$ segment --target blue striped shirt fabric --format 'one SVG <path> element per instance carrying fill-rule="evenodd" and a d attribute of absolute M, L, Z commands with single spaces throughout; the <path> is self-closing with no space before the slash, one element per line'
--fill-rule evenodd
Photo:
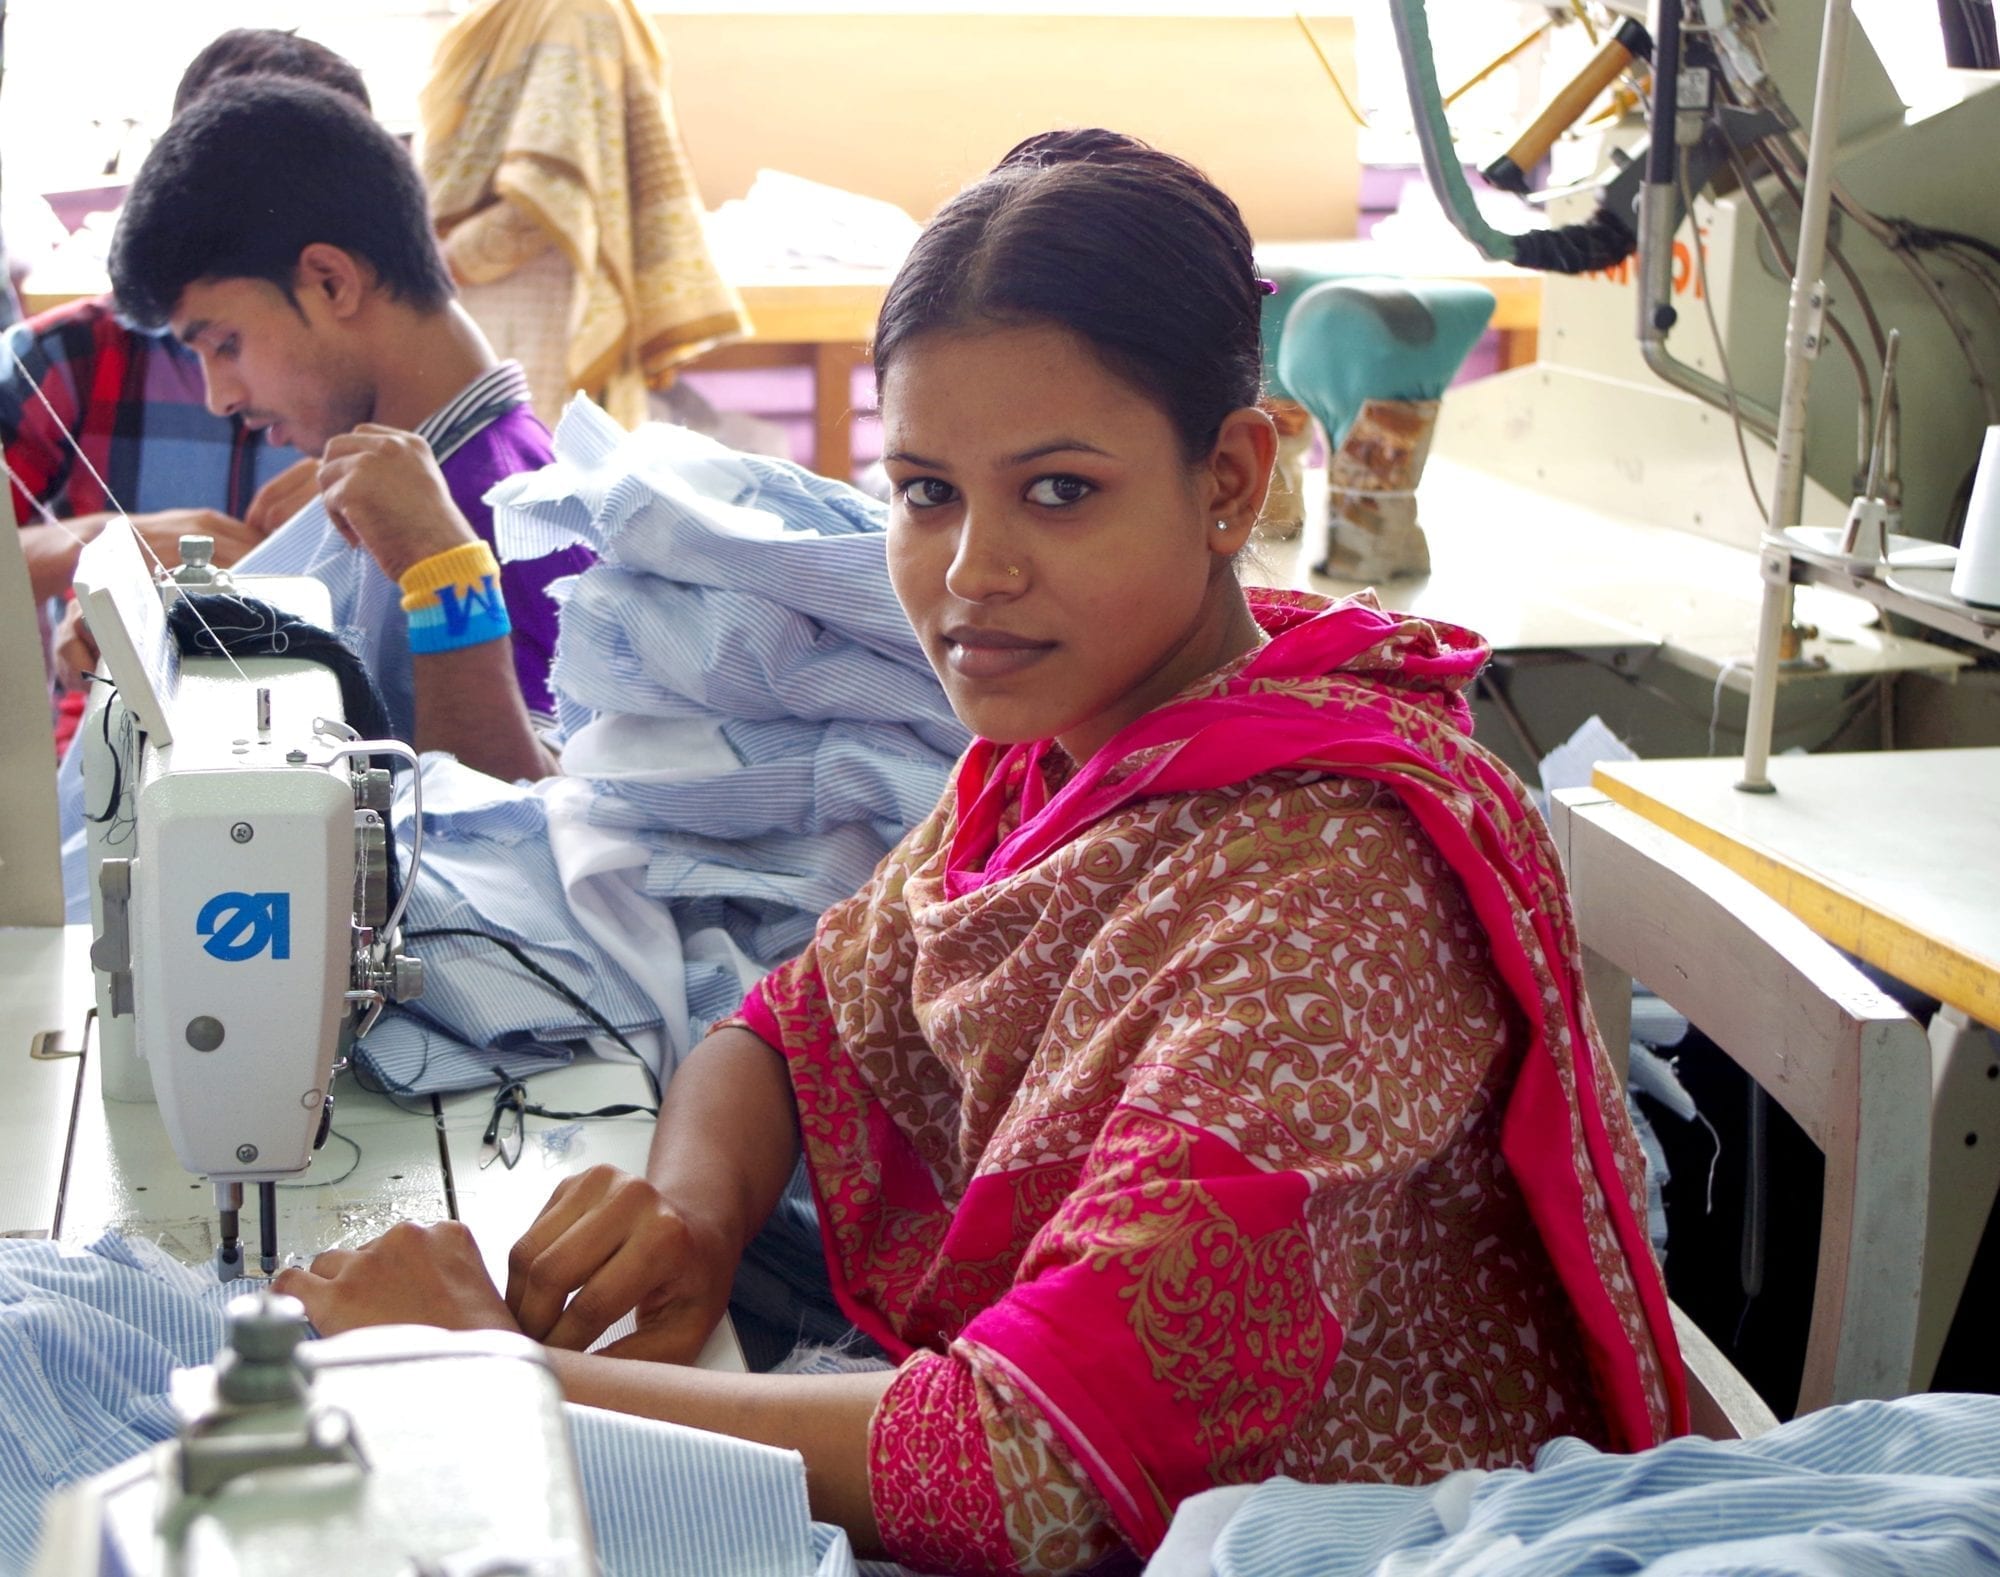
<path fill-rule="evenodd" d="M 762 1577 L 776 1573 L 852 1577 L 855 1564 L 844 1531 L 810 1521 L 803 1459 L 796 1453 L 657 1421 L 575 1406 L 565 1410 L 605 1573 L 699 1573 L 706 1577 Z"/>
<path fill-rule="evenodd" d="M 472 931 L 510 942 L 624 1033 L 640 1034 L 660 1024 L 658 1007 L 612 956 L 596 945 L 571 917 L 550 842 L 546 801 L 528 786 L 503 783 L 437 754 L 423 760 L 424 861 L 404 920 L 407 948 L 425 961 L 425 993 L 406 1008 L 390 1009 L 354 1048 L 355 1061 L 372 1080 L 399 1093 L 427 1093 L 478 1087 L 531 1074 L 570 1060 L 573 1042 L 599 1033 L 596 1021 L 526 970 L 494 940 L 426 934 L 441 930 Z M 414 799 L 408 773 L 400 779 L 395 817 L 400 858 L 407 859 Z"/>
<path fill-rule="evenodd" d="M 1148 1577 L 1413 1577 L 1420 1573 L 1477 1573 L 1479 1577 L 1605 1577 L 1636 1572 L 1744 1577 L 1967 1577 L 2000 1571 L 2000 1397 L 1943 1394 L 1845 1405 L 1804 1416 L 1754 1440 L 1728 1443 L 1686 1438 L 1631 1456 L 1607 1454 L 1569 1437 L 1543 1447 L 1532 1470 L 1456 1473 L 1424 1489 L 1377 1485 L 1315 1486 L 1274 1479 L 1249 1494 L 1215 1537 L 1206 1562 L 1190 1561 L 1190 1546 L 1163 1548 Z"/>
<path fill-rule="evenodd" d="M 617 677 L 630 682 L 583 710 L 905 724 L 930 748 L 955 757 L 967 741 L 910 630 L 886 576 L 884 506 L 851 488 L 786 462 L 737 453 L 685 429 L 654 424 L 628 434 L 586 400 L 577 399 L 557 426 L 555 462 L 538 473 L 509 479 L 491 493 L 500 556 L 537 556 L 580 542 L 599 553 L 600 566 L 645 580 L 586 573 L 571 591 L 557 663 L 559 691 L 568 658 L 578 691 Z"/>
<path fill-rule="evenodd" d="M 438 761 L 425 766 L 426 863 L 410 907 L 413 933 L 441 924 L 499 932 L 575 970 L 591 1001 L 626 1032 L 659 1026 L 671 1065 L 767 970 L 805 947 L 820 913 L 858 888 L 901 834 L 932 809 L 966 740 L 888 585 L 883 508 L 860 493 L 785 463 L 737 455 L 685 430 L 652 426 L 627 434 L 586 401 L 574 402 L 557 431 L 555 464 L 505 481 L 490 494 L 501 556 L 541 556 L 581 542 L 601 560 L 565 588 L 553 682 L 564 734 L 564 779 L 513 788 Z M 409 1013 L 389 1013 L 356 1051 L 374 1075 L 402 1091 L 448 1090 L 520 1075 L 590 1030 L 498 953 L 421 938 L 413 940 L 428 962 L 426 994 Z M 407 848 L 408 797 L 398 800 L 398 833 Z"/>
<path fill-rule="evenodd" d="M 580 400 L 557 428 L 555 464 L 505 481 L 491 495 L 501 556 L 537 556 L 582 542 L 603 560 L 566 587 L 553 682 L 564 733 L 564 779 L 512 788 L 476 778 L 453 790 L 447 762 L 426 765 L 425 834 L 440 866 L 419 878 L 410 925 L 492 929 L 561 957 L 604 988 L 585 993 L 622 1029 L 662 1028 L 669 1062 L 677 1060 L 762 972 L 803 948 L 820 913 L 859 887 L 894 842 L 933 807 L 966 740 L 887 583 L 881 505 L 792 465 L 740 456 L 681 429 L 650 427 L 628 434 Z M 436 981 L 410 1015 L 388 1015 L 358 1050 L 378 1076 L 402 1089 L 437 1090 L 490 1081 L 567 1034 L 588 1034 L 528 980 L 507 986 L 508 960 L 489 954 L 467 990 L 447 983 L 468 957 L 417 937 Z M 407 834 L 407 799 L 398 801 L 399 832 Z"/>
<path fill-rule="evenodd" d="M 47 1500 L 54 1491 L 116 1465 L 172 1436 L 177 1422 L 166 1392 L 171 1369 L 212 1362 L 223 1336 L 223 1310 L 230 1298 L 261 1283 L 226 1283 L 174 1261 L 156 1245 L 109 1236 L 82 1250 L 39 1241 L 0 1241 L 0 1577 L 29 1568 Z M 669 1424 L 572 1407 L 566 1411 L 603 1571 L 610 1577 L 651 1577 L 664 1573 L 722 1574 L 732 1577 L 854 1577 L 856 1566 L 844 1533 L 809 1520 L 803 1463 L 798 1454 Z"/>

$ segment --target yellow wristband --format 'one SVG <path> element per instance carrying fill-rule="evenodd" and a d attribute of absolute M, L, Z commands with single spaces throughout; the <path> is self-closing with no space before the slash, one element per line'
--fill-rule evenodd
<path fill-rule="evenodd" d="M 480 585 L 486 576 L 499 576 L 500 568 L 490 546 L 482 541 L 474 541 L 424 558 L 405 571 L 398 583 L 403 595 L 402 606 L 407 613 L 432 605 L 440 589 Z"/>
<path fill-rule="evenodd" d="M 426 558 L 413 565 L 400 579 L 411 652 L 419 655 L 449 651 L 498 639 L 511 633 L 511 625 L 500 583 L 500 567 L 488 544 L 476 541 Z"/>

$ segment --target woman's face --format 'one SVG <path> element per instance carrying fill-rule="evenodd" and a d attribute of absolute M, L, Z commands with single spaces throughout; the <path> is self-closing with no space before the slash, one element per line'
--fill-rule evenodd
<path fill-rule="evenodd" d="M 1122 727 L 1256 642 L 1256 632 L 1229 566 L 1261 507 L 1273 447 L 1268 420 L 1252 409 L 1228 418 L 1214 455 L 1190 467 L 1166 412 L 1103 365 L 1087 342 L 1064 327 L 1036 325 L 931 332 L 906 343 L 882 380 L 885 463 L 893 489 L 887 552 L 892 583 L 957 715 L 974 733 L 1003 744 L 1054 737 L 1081 762 Z"/>

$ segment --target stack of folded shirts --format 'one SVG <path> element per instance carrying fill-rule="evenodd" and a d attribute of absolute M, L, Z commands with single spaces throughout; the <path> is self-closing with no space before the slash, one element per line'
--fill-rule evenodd
<path fill-rule="evenodd" d="M 388 1015 L 358 1051 L 382 1081 L 409 1090 L 463 1088 L 522 1072 L 593 1032 L 591 1022 L 494 947 L 420 934 L 443 927 L 486 931 L 516 941 L 627 1034 L 658 1030 L 664 1073 L 761 973 L 804 948 L 821 911 L 856 890 L 902 834 L 933 809 L 966 739 L 889 586 L 881 503 L 784 461 L 734 452 L 684 429 L 650 425 L 628 433 L 580 399 L 559 424 L 553 465 L 500 483 L 490 496 L 501 557 L 529 559 L 580 541 L 600 555 L 596 567 L 553 588 L 563 605 L 554 671 L 564 777 L 513 787 L 434 761 L 425 768 L 425 865 L 408 921 L 434 982 L 411 1014 Z M 397 808 L 405 832 L 411 808 L 407 786 Z"/>

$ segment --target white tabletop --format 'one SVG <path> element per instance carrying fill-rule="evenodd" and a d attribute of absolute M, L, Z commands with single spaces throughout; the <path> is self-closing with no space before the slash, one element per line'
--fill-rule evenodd
<path fill-rule="evenodd" d="M 82 1062 L 74 1056 L 41 1061 L 33 1054 L 51 1039 L 57 1044 L 78 1045 L 92 997 L 87 955 L 90 938 L 88 926 L 0 928 L 0 1236 L 47 1236 L 56 1220 Z"/>
<path fill-rule="evenodd" d="M 1498 652 L 1656 652 L 1668 662 L 1747 694 L 1762 590 L 1755 554 L 1679 530 L 1579 507 L 1465 465 L 1433 456 L 1419 488 L 1419 517 L 1429 541 L 1433 568 L 1430 576 L 1386 582 L 1374 588 L 1386 607 L 1467 626 L 1487 638 Z M 1857 677 L 1889 671 L 1955 671 L 1969 658 L 1869 626 L 1875 611 L 1857 600 L 1805 587 L 1799 594 L 1799 615 L 1821 629 L 1806 652 L 1827 662 L 1815 677 Z M 1298 542 L 1262 544 L 1245 576 L 1249 582 L 1348 595 L 1360 586 L 1314 574 L 1310 566 L 1323 556 L 1326 487 L 1323 472 L 1311 471 L 1304 482 L 1308 521 Z"/>
<path fill-rule="evenodd" d="M 1593 780 L 1604 793 L 1695 844 L 1760 887 L 1836 945 L 1988 1025 L 2000 1024 L 2000 748 L 1778 756 L 1769 763 L 1773 795 L 1737 792 L 1741 762 L 1728 758 L 1600 763 Z"/>

